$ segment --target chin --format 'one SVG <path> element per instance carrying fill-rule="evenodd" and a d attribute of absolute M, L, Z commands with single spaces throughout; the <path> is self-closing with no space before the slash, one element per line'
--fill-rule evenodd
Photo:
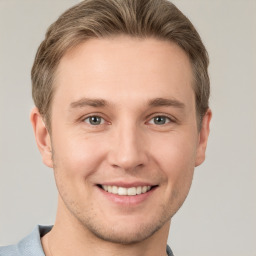
<path fill-rule="evenodd" d="M 94 235 L 98 238 L 105 241 L 113 243 L 122 244 L 126 245 L 135 244 L 143 241 L 154 235 L 162 226 L 144 225 L 137 225 L 133 228 L 131 224 L 129 228 L 125 227 L 118 226 L 102 228 L 92 227 L 93 226 L 87 227 L 91 232 Z"/>
<path fill-rule="evenodd" d="M 143 219 L 139 218 L 140 219 L 132 218 L 124 218 L 107 221 L 109 222 L 100 221 L 98 218 L 98 221 L 86 218 L 80 219 L 80 222 L 87 231 L 92 235 L 104 241 L 125 245 L 134 244 L 141 242 L 149 238 L 159 231 L 165 224 L 169 224 L 170 216 L 165 215 L 159 216 L 158 214 L 158 218 L 152 218 L 148 219 L 144 217 Z"/>

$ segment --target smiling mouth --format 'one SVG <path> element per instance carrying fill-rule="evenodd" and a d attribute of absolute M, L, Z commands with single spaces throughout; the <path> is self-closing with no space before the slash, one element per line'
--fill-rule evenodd
<path fill-rule="evenodd" d="M 130 187 L 128 188 L 115 186 L 103 185 L 98 185 L 98 187 L 109 193 L 118 195 L 123 196 L 134 196 L 146 193 L 156 187 L 158 186 L 144 186 Z"/>

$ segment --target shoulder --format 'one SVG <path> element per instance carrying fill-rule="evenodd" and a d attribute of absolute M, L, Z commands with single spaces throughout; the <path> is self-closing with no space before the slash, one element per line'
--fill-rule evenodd
<path fill-rule="evenodd" d="M 50 226 L 36 226 L 32 232 L 18 243 L 13 245 L 5 246 L 0 247 L 0 256 L 45 256 L 45 255 L 42 248 L 41 241 L 41 237 L 50 231 L 52 227 Z"/>

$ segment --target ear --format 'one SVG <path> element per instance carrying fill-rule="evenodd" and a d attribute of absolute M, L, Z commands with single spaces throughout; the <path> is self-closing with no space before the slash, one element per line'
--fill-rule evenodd
<path fill-rule="evenodd" d="M 52 155 L 51 140 L 50 135 L 46 127 L 42 117 L 36 107 L 34 107 L 31 112 L 30 116 L 30 120 L 33 127 L 35 137 L 37 145 L 42 157 L 43 163 L 47 166 L 51 168 L 53 167 Z"/>
<path fill-rule="evenodd" d="M 195 166 L 198 166 L 203 163 L 205 159 L 205 155 L 207 144 L 209 134 L 210 130 L 210 123 L 212 115 L 212 113 L 210 109 L 208 109 L 202 120 L 201 129 L 199 134 L 199 138 L 197 150 Z"/>

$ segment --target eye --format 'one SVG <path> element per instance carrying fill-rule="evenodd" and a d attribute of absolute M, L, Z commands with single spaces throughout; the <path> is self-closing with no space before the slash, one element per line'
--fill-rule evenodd
<path fill-rule="evenodd" d="M 152 118 L 149 122 L 151 124 L 159 125 L 163 125 L 172 121 L 171 120 L 169 117 L 163 116 L 156 116 Z"/>
<path fill-rule="evenodd" d="M 105 120 L 101 117 L 99 116 L 91 116 L 86 118 L 85 117 L 84 122 L 85 122 L 91 125 L 95 125 L 94 126 L 103 124 Z"/>

